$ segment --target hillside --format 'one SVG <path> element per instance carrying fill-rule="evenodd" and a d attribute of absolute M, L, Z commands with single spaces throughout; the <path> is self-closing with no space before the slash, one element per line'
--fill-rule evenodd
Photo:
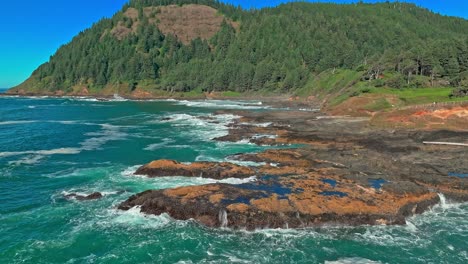
<path fill-rule="evenodd" d="M 98 95 L 120 94 L 137 97 L 165 96 L 182 92 L 187 96 L 196 96 L 208 91 L 233 94 L 285 94 L 303 97 L 316 96 L 331 105 L 338 104 L 350 97 L 368 93 L 379 93 L 411 88 L 439 87 L 446 93 L 462 98 L 468 83 L 468 20 L 441 16 L 411 4 L 395 3 L 365 4 L 326 4 L 297 2 L 259 10 L 246 10 L 210 0 L 132 0 L 112 18 L 102 20 L 59 49 L 48 62 L 39 67 L 28 80 L 8 92 L 17 94 Z M 445 95 L 441 100 L 454 100 Z"/>

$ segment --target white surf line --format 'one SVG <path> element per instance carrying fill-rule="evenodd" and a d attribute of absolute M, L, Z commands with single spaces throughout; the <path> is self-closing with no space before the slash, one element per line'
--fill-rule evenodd
<path fill-rule="evenodd" d="M 446 142 L 434 142 L 424 141 L 423 144 L 438 145 L 442 145 L 459 146 L 463 146 L 468 147 L 468 143 L 462 143 Z"/>

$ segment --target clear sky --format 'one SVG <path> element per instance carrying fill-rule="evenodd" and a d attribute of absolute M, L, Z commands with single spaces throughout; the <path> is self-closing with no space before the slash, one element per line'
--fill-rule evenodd
<path fill-rule="evenodd" d="M 3 23 L 0 29 L 0 88 L 7 88 L 18 84 L 25 80 L 39 65 L 47 61 L 50 56 L 62 45 L 70 41 L 75 35 L 103 17 L 110 17 L 121 8 L 128 0 L 82 0 L 76 1 L 54 0 L 11 0 L 2 2 L 2 19 Z M 441 14 L 468 18 L 468 0 L 405 0 L 408 2 L 412 2 Z M 276 5 L 289 0 L 225 0 L 223 1 L 249 8 L 256 8 Z M 358 0 L 320 0 L 323 2 L 350 3 Z M 367 2 L 380 2 L 376 0 L 368 0 Z"/>

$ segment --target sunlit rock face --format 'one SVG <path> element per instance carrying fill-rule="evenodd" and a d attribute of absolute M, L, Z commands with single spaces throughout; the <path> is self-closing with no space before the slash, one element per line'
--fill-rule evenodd
<path fill-rule="evenodd" d="M 170 160 L 156 160 L 138 169 L 135 174 L 140 175 L 146 175 L 150 177 L 180 176 L 193 177 L 200 177 L 216 179 L 237 178 L 247 178 L 255 175 L 255 171 L 253 169 L 226 162 L 221 163 L 211 162 L 198 162 L 189 164 L 185 164 Z"/>
<path fill-rule="evenodd" d="M 243 117 L 231 125 L 231 134 L 220 140 L 251 140 L 265 134 L 271 145 L 298 144 L 288 149 L 272 149 L 257 153 L 242 153 L 227 157 L 231 160 L 258 163 L 255 167 L 243 166 L 230 163 L 203 162 L 186 164 L 165 160 L 154 161 L 140 168 L 136 173 L 151 177 L 170 176 L 206 177 L 215 179 L 257 177 L 256 181 L 236 185 L 226 184 L 214 184 L 144 192 L 133 196 L 119 206 L 123 211 L 138 206 L 143 213 L 156 215 L 167 213 L 173 218 L 183 220 L 194 219 L 207 226 L 251 229 L 262 228 L 297 228 L 324 225 L 383 225 L 404 224 L 407 216 L 421 213 L 440 202 L 440 197 L 461 201 L 468 201 L 468 179 L 464 177 L 466 168 L 466 146 L 452 146 L 426 145 L 422 143 L 427 140 L 438 141 L 462 142 L 468 138 L 468 132 L 440 131 L 387 131 L 367 127 L 367 121 L 348 118 L 321 118 L 316 114 L 299 114 L 291 112 L 242 113 Z M 266 140 L 257 143 L 266 144 Z"/>

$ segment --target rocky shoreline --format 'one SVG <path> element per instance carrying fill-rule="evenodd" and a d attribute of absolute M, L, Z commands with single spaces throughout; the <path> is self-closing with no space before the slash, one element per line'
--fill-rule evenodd
<path fill-rule="evenodd" d="M 217 179 L 257 177 L 256 181 L 237 185 L 217 184 L 161 190 L 150 190 L 133 196 L 118 206 L 120 210 L 126 210 L 138 206 L 143 213 L 157 215 L 165 213 L 176 219 L 183 220 L 193 219 L 209 227 L 225 227 L 243 229 L 272 228 L 298 228 L 325 225 L 382 225 L 405 224 L 405 217 L 423 212 L 440 201 L 440 194 L 454 201 L 468 202 L 468 179 L 461 176 L 466 175 L 468 168 L 467 160 L 468 148 L 463 146 L 428 145 L 422 143 L 427 141 L 468 143 L 468 131 L 428 130 L 391 130 L 379 129 L 369 125 L 369 118 L 357 118 L 324 116 L 317 112 L 271 110 L 260 112 L 234 111 L 220 111 L 216 114 L 234 114 L 242 117 L 230 124 L 229 135 L 216 139 L 222 141 L 249 141 L 258 145 L 284 146 L 288 148 L 271 149 L 260 153 L 242 153 L 229 157 L 229 160 L 256 162 L 258 166 L 243 166 L 230 163 L 201 162 L 186 164 L 165 160 L 155 161 L 140 168 L 136 173 L 153 177 L 171 176 L 204 177 Z"/>
<path fill-rule="evenodd" d="M 206 162 L 184 163 L 168 160 L 153 161 L 138 169 L 135 174 L 150 177 L 184 176 L 217 179 L 237 178 L 242 179 L 255 177 L 256 181 L 236 185 L 226 184 L 217 184 L 161 190 L 150 190 L 133 196 L 117 207 L 124 211 L 138 206 L 142 213 L 158 215 L 166 213 L 175 219 L 184 220 L 193 219 L 209 227 L 225 227 L 241 229 L 274 228 L 299 228 L 326 225 L 384 225 L 405 224 L 405 217 L 422 213 L 439 202 L 442 195 L 453 201 L 468 202 L 468 166 L 467 161 L 468 145 L 468 105 L 463 105 L 430 111 L 416 109 L 409 112 L 378 113 L 371 116 L 354 117 L 325 115 L 321 112 L 292 110 L 306 108 L 314 108 L 314 102 L 254 98 L 273 108 L 266 111 L 243 111 L 225 110 L 214 113 L 241 116 L 229 125 L 229 134 L 214 140 L 233 142 L 243 141 L 259 145 L 282 147 L 258 153 L 240 153 L 226 158 L 231 161 L 255 162 L 258 166 L 245 166 L 227 162 Z M 88 196 L 72 195 L 67 199 L 86 200 L 100 199 L 98 194 Z M 442 145 L 424 144 L 424 142 L 454 142 L 462 145 Z M 103 101 L 112 100 L 112 96 L 88 97 Z M 134 100 L 170 99 L 166 98 L 120 98 Z M 443 130 L 439 127 L 446 127 L 452 130 Z"/>
<path fill-rule="evenodd" d="M 284 95 L 273 95 L 269 96 L 253 94 L 232 97 L 224 96 L 219 93 L 206 93 L 195 96 L 186 96 L 183 93 L 179 94 L 155 95 L 147 93 L 121 94 L 95 94 L 83 93 L 73 94 L 49 93 L 17 92 L 8 90 L 0 92 L 0 97 L 41 97 L 58 98 L 85 99 L 94 100 L 102 102 L 121 101 L 129 100 L 130 101 L 139 101 L 170 100 L 185 100 L 189 101 L 212 100 L 225 100 L 248 101 L 261 101 L 263 105 L 266 105 L 273 108 L 287 108 L 297 110 L 319 110 L 321 103 L 312 97 L 302 100 Z"/>

